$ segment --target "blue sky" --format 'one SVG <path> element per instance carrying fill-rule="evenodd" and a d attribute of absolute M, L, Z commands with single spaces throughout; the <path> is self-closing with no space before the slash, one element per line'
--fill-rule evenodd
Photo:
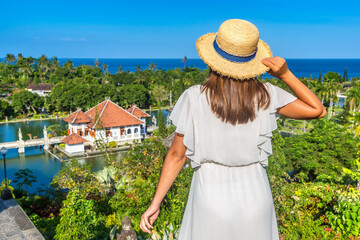
<path fill-rule="evenodd" d="M 207 32 L 216 32 L 221 23 L 227 19 L 238 18 L 247 20 L 255 24 L 260 32 L 260 38 L 269 44 L 274 54 L 286 58 L 360 58 L 360 3 L 356 1 L 325 1 L 321 0 L 305 1 L 294 0 L 280 1 L 275 0 L 269 1 L 240 1 L 202 1 L 140 1 L 79 0 L 25 1 L 20 0 L 14 1 L 7 0 L 0 3 L 2 10 L 0 28 L 0 57 L 4 57 L 8 53 L 16 54 L 20 52 L 25 56 L 37 57 L 44 54 L 50 57 L 54 56 L 68 58 L 181 58 L 185 56 L 189 58 L 198 58 L 195 45 L 196 39 Z"/>

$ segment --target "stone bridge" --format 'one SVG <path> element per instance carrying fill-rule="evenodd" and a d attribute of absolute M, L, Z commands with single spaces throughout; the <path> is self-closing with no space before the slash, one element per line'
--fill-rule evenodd
<path fill-rule="evenodd" d="M 49 149 L 47 148 L 52 144 L 58 144 L 62 142 L 60 141 L 66 137 L 67 136 L 63 136 L 48 138 L 48 134 L 45 125 L 43 130 L 44 138 L 36 139 L 32 139 L 24 141 L 22 138 L 21 127 L 19 130 L 18 134 L 19 140 L 17 141 L 0 143 L 0 148 L 4 146 L 9 149 L 16 148 L 18 148 L 19 153 L 23 153 L 25 149 L 23 148 L 33 146 L 39 146 L 43 145 L 45 149 Z"/>

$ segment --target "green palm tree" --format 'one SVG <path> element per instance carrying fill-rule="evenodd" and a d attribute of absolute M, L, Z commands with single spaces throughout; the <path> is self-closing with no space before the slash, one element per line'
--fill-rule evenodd
<path fill-rule="evenodd" d="M 138 64 L 135 69 L 137 71 L 141 71 L 141 67 L 140 64 Z"/>
<path fill-rule="evenodd" d="M 360 133 L 360 112 L 356 112 L 352 111 L 350 115 L 348 117 L 348 121 L 351 125 L 351 129 L 354 133 L 356 138 Z"/>
<path fill-rule="evenodd" d="M 149 69 L 152 70 L 156 70 L 156 66 L 152 61 L 150 65 L 149 64 Z"/>
<path fill-rule="evenodd" d="M 332 116 L 333 103 L 337 101 L 338 99 L 337 95 L 340 91 L 341 87 L 341 83 L 336 80 L 338 79 L 331 78 L 326 74 L 325 74 L 323 83 L 325 90 L 326 88 L 326 93 L 324 97 L 329 100 L 329 113 L 328 118 L 329 120 Z"/>
<path fill-rule="evenodd" d="M 118 68 L 117 74 L 122 73 L 123 72 L 123 68 L 124 67 L 120 66 Z"/>
<path fill-rule="evenodd" d="M 7 54 L 5 60 L 10 63 L 14 63 L 16 60 L 15 56 L 12 54 Z"/>
<path fill-rule="evenodd" d="M 67 62 L 63 65 L 63 69 L 64 68 L 70 72 L 70 73 L 74 72 L 74 65 L 71 60 L 68 59 Z"/>
<path fill-rule="evenodd" d="M 161 102 L 166 99 L 167 99 L 168 96 L 164 86 L 162 85 L 154 85 L 152 91 L 151 91 L 157 101 L 158 106 L 162 107 L 161 106 Z"/>
<path fill-rule="evenodd" d="M 104 63 L 102 65 L 102 70 L 104 71 L 108 71 L 108 65 Z"/>
<path fill-rule="evenodd" d="M 59 66 L 59 62 L 58 58 L 54 56 L 51 60 L 51 69 L 52 71 L 56 70 Z"/>
<path fill-rule="evenodd" d="M 22 53 L 18 53 L 17 57 L 17 61 L 21 61 L 24 57 L 23 57 Z"/>
<path fill-rule="evenodd" d="M 40 79 L 41 77 L 44 82 L 45 78 L 46 74 L 50 71 L 49 59 L 48 61 L 47 57 L 43 54 L 38 58 L 37 62 L 39 66 Z"/>
<path fill-rule="evenodd" d="M 346 103 L 349 104 L 351 110 L 358 110 L 360 107 L 360 85 L 356 84 L 358 85 L 356 85 L 349 89 L 346 93 L 347 98 L 346 99 Z"/>
<path fill-rule="evenodd" d="M 184 63 L 184 67 L 185 69 L 185 65 L 187 61 L 187 57 L 185 55 L 183 59 L 182 60 L 182 62 Z"/>
<path fill-rule="evenodd" d="M 95 67 L 99 67 L 99 60 L 97 59 L 96 58 L 94 63 Z"/>
<path fill-rule="evenodd" d="M 327 94 L 327 90 L 324 85 L 325 84 L 320 83 L 315 86 L 314 92 L 318 97 L 321 101 L 323 105 L 325 98 L 325 97 Z"/>

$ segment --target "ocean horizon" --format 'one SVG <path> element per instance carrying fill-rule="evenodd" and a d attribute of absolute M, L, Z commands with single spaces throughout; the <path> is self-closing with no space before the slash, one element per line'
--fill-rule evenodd
<path fill-rule="evenodd" d="M 287 62 L 289 69 L 298 77 L 311 77 L 318 78 L 321 72 L 322 77 L 328 72 L 336 72 L 343 76 L 346 68 L 348 72 L 348 78 L 350 79 L 354 77 L 360 77 L 360 59 L 304 59 L 288 58 Z M 156 65 L 156 69 L 165 70 L 179 68 L 183 68 L 184 64 L 181 58 L 97 58 L 101 68 L 103 63 L 107 65 L 108 71 L 112 74 L 116 74 L 120 65 L 124 71 L 136 72 L 137 65 L 140 65 L 141 70 L 148 69 L 152 62 Z M 96 58 L 57 58 L 62 66 L 68 59 L 72 61 L 75 67 L 85 64 L 86 65 L 94 65 Z M 199 58 L 188 58 L 185 67 L 193 67 L 201 69 L 206 69 L 207 65 Z M 271 77 L 267 72 L 263 77 Z M 0 61 L 4 61 L 4 58 L 0 58 Z"/>

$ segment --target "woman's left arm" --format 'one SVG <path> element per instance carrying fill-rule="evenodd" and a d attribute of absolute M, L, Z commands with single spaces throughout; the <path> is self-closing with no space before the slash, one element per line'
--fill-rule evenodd
<path fill-rule="evenodd" d="M 151 233 L 150 229 L 153 228 L 152 224 L 156 219 L 159 215 L 160 207 L 162 201 L 184 165 L 186 160 L 185 154 L 186 148 L 183 142 L 184 135 L 175 132 L 175 137 L 167 155 L 165 159 L 160 178 L 158 186 L 154 197 L 149 207 L 143 214 L 141 218 L 140 227 L 144 232 Z"/>

